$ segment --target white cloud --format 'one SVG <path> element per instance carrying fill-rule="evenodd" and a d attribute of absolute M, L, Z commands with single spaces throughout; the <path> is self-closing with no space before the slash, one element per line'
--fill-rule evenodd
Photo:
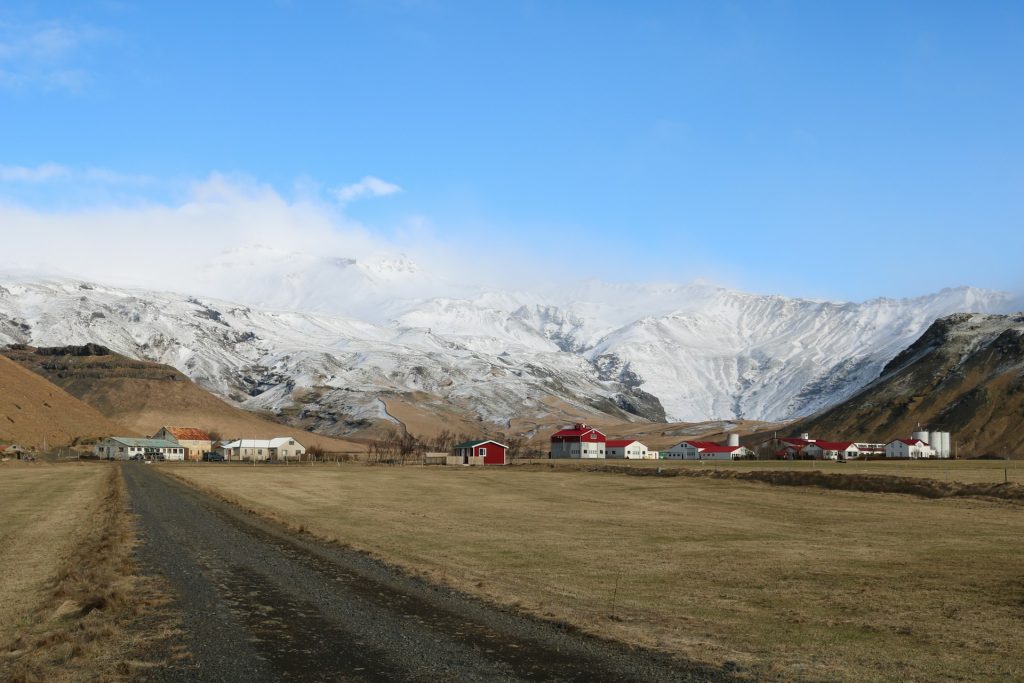
<path fill-rule="evenodd" d="M 346 217 L 337 206 L 316 198 L 287 199 L 270 186 L 242 178 L 214 174 L 185 188 L 182 200 L 167 203 L 138 197 L 122 205 L 53 210 L 0 199 L 0 232 L 6 257 L 4 267 L 45 273 L 73 275 L 124 285 L 182 290 L 208 264 L 222 254 L 258 244 L 285 253 L 299 252 L 327 256 L 361 258 L 406 251 L 413 259 L 430 262 L 439 250 L 428 244 L 432 236 L 391 238 Z M 42 181 L 57 175 L 74 173 L 75 179 L 91 176 L 106 180 L 140 180 L 133 176 L 107 178 L 105 170 L 69 171 L 64 167 L 54 164 L 32 167 L 0 166 L 0 180 Z"/>
<path fill-rule="evenodd" d="M 0 182 L 19 183 L 39 183 L 65 181 L 85 182 L 106 185 L 146 185 L 155 183 L 156 179 L 150 176 L 138 174 L 127 174 L 97 167 L 78 169 L 59 164 L 50 162 L 32 166 L 10 165 L 0 165 Z"/>
<path fill-rule="evenodd" d="M 366 176 L 356 183 L 335 189 L 333 193 L 340 203 L 344 203 L 363 198 L 386 196 L 400 192 L 402 188 L 396 185 L 372 176 Z"/>
<path fill-rule="evenodd" d="M 4 165 L 0 165 L 0 181 L 7 182 L 45 182 L 70 176 L 72 172 L 67 167 L 52 163 L 46 163 L 33 167 Z"/>
<path fill-rule="evenodd" d="M 17 89 L 36 85 L 46 90 L 80 90 L 90 79 L 89 73 L 73 63 L 88 45 L 105 40 L 108 36 L 107 32 L 88 25 L 74 26 L 59 22 L 37 22 L 33 23 L 0 23 L 0 88 Z"/>

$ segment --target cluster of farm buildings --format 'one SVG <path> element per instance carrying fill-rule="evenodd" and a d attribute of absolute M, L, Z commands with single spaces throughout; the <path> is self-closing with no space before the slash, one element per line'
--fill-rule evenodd
<path fill-rule="evenodd" d="M 176 461 L 222 460 L 275 461 L 299 460 L 306 453 L 306 448 L 294 438 L 286 436 L 269 439 L 239 439 L 231 441 L 217 441 L 207 432 L 198 428 L 163 427 L 150 438 L 119 437 L 113 436 L 102 439 L 93 449 L 93 454 L 100 458 L 113 460 L 150 459 Z"/>
<path fill-rule="evenodd" d="M 610 440 L 599 430 L 581 422 L 555 432 L 550 438 L 549 459 L 646 459 L 707 461 L 712 460 L 739 460 L 757 457 L 758 453 L 766 453 L 777 459 L 817 459 L 841 461 L 862 458 L 949 458 L 949 432 L 915 432 L 910 439 L 895 439 L 888 443 L 817 440 L 804 433 L 798 438 L 771 438 L 759 444 L 756 451 L 741 445 L 737 434 L 730 434 L 725 444 L 696 440 L 682 441 L 665 450 L 656 451 L 637 440 Z M 493 440 L 477 440 L 455 445 L 453 456 L 448 457 L 448 464 L 508 464 L 507 446 Z"/>
<path fill-rule="evenodd" d="M 553 459 L 708 460 L 737 460 L 753 458 L 759 454 L 781 459 L 817 459 L 842 461 L 861 458 L 949 458 L 949 432 L 915 432 L 910 439 L 896 439 L 888 443 L 817 440 L 804 433 L 799 437 L 774 437 L 759 444 L 756 451 L 740 444 L 738 435 L 730 434 L 725 444 L 699 440 L 684 440 L 662 451 L 652 450 L 638 440 L 610 440 L 599 430 L 581 422 L 551 434 L 548 457 Z M 238 461 L 278 461 L 301 460 L 307 449 L 293 437 L 287 436 L 268 439 L 238 439 L 231 441 L 216 441 L 206 432 L 197 428 L 163 427 L 150 438 L 108 437 L 97 443 L 92 452 L 99 458 L 116 460 L 149 459 L 188 461 L 211 460 Z M 481 439 L 456 444 L 450 453 L 428 454 L 428 462 L 469 465 L 501 465 L 509 463 L 508 446 L 495 440 Z"/>

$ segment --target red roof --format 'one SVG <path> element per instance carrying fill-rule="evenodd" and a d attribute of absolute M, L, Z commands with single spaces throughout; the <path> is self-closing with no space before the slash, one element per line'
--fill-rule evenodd
<path fill-rule="evenodd" d="M 604 434 L 593 428 L 587 427 L 581 428 L 574 428 L 570 429 L 564 429 L 557 432 L 552 435 L 552 438 L 561 437 L 581 437 L 591 432 L 595 432 L 604 438 Z"/>
<path fill-rule="evenodd" d="M 702 447 L 703 452 L 718 453 L 731 453 L 737 451 L 742 447 L 736 447 L 719 445 L 715 444 L 710 444 L 707 446 Z"/>
<path fill-rule="evenodd" d="M 164 429 L 178 440 L 197 441 L 210 441 L 212 440 L 209 434 L 201 429 L 196 428 L 164 427 Z"/>
<path fill-rule="evenodd" d="M 720 445 L 713 442 L 701 441 L 684 441 L 683 443 L 697 448 L 702 450 L 706 450 L 713 447 L 717 447 Z"/>
<path fill-rule="evenodd" d="M 919 439 L 898 439 L 898 441 L 908 445 L 915 445 L 919 444 L 923 445 L 927 445 L 926 442 L 922 441 Z"/>
<path fill-rule="evenodd" d="M 606 446 L 610 448 L 622 448 L 630 445 L 634 443 L 639 443 L 635 440 L 610 440 L 606 442 Z"/>
<path fill-rule="evenodd" d="M 854 442 L 834 442 L 818 441 L 814 444 L 825 450 L 836 451 L 846 451 Z"/>

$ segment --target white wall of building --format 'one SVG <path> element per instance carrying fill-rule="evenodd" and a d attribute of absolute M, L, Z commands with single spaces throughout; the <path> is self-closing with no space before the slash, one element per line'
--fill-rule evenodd
<path fill-rule="evenodd" d="M 648 455 L 648 448 L 643 444 L 637 441 L 634 441 L 622 447 L 617 447 L 605 446 L 605 458 L 626 459 L 647 459 Z"/>

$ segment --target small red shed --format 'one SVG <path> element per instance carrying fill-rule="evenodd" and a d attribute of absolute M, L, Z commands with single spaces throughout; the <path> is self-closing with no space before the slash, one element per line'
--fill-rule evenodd
<path fill-rule="evenodd" d="M 507 465 L 507 446 L 492 440 L 476 440 L 461 443 L 454 446 L 454 454 L 461 464 L 469 465 L 473 464 L 494 465 Z"/>

